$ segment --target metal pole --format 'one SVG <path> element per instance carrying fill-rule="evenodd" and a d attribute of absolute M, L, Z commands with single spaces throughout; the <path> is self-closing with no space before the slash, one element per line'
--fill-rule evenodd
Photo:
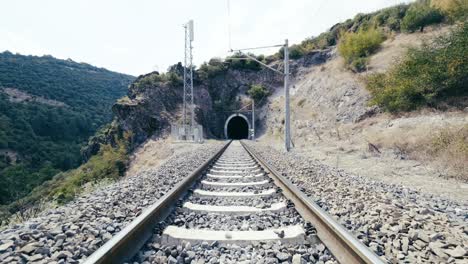
<path fill-rule="evenodd" d="M 183 93 L 183 121 L 184 133 L 186 133 L 186 126 L 187 122 L 186 117 L 186 89 L 187 69 L 187 40 L 188 42 L 187 35 L 187 26 L 188 25 L 184 24 L 184 33 L 185 37 L 184 52 L 184 74 Z"/>
<path fill-rule="evenodd" d="M 255 140 L 255 106 L 253 98 L 252 101 L 252 140 Z"/>
<path fill-rule="evenodd" d="M 285 145 L 286 151 L 290 151 L 290 115 L 289 94 L 289 56 L 288 43 L 288 39 L 285 40 L 284 51 L 284 81 L 285 103 Z"/>
<path fill-rule="evenodd" d="M 192 64 L 193 66 L 193 61 L 192 48 L 193 50 L 192 44 L 192 40 L 190 40 L 190 68 L 191 66 L 190 73 L 190 77 L 191 85 L 190 83 L 191 93 L 191 129 L 193 132 L 194 126 L 194 116 L 195 118 L 194 109 L 195 108 L 194 101 L 193 82 L 193 69 Z"/>

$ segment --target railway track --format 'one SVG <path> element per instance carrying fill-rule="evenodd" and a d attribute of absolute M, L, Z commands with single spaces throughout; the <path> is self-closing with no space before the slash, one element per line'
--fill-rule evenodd
<path fill-rule="evenodd" d="M 126 261 L 152 263 L 194 263 L 197 258 L 216 263 L 235 263 L 241 261 L 256 263 L 261 259 L 266 263 L 276 263 L 270 259 L 290 262 L 295 258 L 296 263 L 323 261 L 346 263 L 383 263 L 378 257 L 349 233 L 311 200 L 243 143 L 236 141 L 227 144 L 209 160 L 176 186 L 156 203 L 151 206 L 122 231 L 115 236 L 87 259 L 85 263 L 122 263 Z M 209 260 L 202 254 L 209 251 L 223 251 Z"/>

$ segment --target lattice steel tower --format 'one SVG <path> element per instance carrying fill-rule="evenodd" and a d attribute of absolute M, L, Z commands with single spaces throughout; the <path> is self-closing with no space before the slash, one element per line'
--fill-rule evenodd
<path fill-rule="evenodd" d="M 193 25 L 193 20 L 191 20 L 183 25 L 185 32 L 185 36 L 184 71 L 184 82 L 183 113 L 183 121 L 184 126 L 189 125 L 189 129 L 185 128 L 186 134 L 188 131 L 192 131 L 195 124 L 194 104 L 193 87 L 193 67 L 192 42 L 194 39 Z M 190 116 L 190 122 L 189 124 L 187 116 Z"/>

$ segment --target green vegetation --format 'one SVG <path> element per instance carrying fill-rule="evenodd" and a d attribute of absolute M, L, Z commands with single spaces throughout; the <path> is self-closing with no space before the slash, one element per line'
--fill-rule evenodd
<path fill-rule="evenodd" d="M 98 68 L 84 63 L 78 63 L 71 60 L 62 60 L 47 56 L 40 57 L 16 55 L 8 52 L 0 53 L 0 85 L 9 88 L 15 88 L 33 95 L 39 96 L 59 101 L 68 105 L 71 109 L 81 113 L 86 120 L 92 120 L 91 126 L 94 131 L 100 126 L 110 120 L 111 114 L 109 110 L 114 101 L 125 94 L 127 86 L 134 80 L 134 77 L 118 73 L 112 72 L 102 68 Z"/>
<path fill-rule="evenodd" d="M 443 18 L 444 18 L 442 14 L 438 9 L 432 8 L 429 4 L 421 2 L 417 2 L 410 6 L 410 7 L 407 11 L 405 16 L 402 21 L 401 26 L 402 30 L 409 32 L 413 32 L 417 30 L 422 32 L 425 26 L 442 22 Z"/>
<path fill-rule="evenodd" d="M 257 103 L 259 104 L 262 103 L 262 99 L 267 96 L 269 95 L 269 91 L 266 88 L 259 84 L 253 84 L 255 85 L 251 85 L 250 89 L 247 92 L 250 97 Z"/>
<path fill-rule="evenodd" d="M 158 86 L 162 85 L 167 84 L 172 87 L 178 87 L 183 85 L 183 67 L 180 62 L 176 64 L 169 67 L 167 73 L 160 73 L 156 71 L 145 75 L 143 75 L 136 79 L 133 84 L 136 87 L 141 87 L 139 88 L 145 87 Z"/>
<path fill-rule="evenodd" d="M 132 81 L 133 77 L 112 72 L 86 64 L 74 62 L 70 60 L 61 60 L 48 56 L 40 57 L 16 55 L 8 52 L 0 53 L 0 204 L 7 204 L 27 195 L 31 190 L 45 181 L 49 180 L 58 172 L 77 167 L 81 162 L 80 147 L 97 129 L 111 119 L 111 107 L 115 100 L 126 93 L 127 85 Z M 3 88 L 13 88 L 36 98 L 55 100 L 64 103 L 59 105 L 49 104 L 45 101 L 27 100 L 20 102 L 12 101 Z"/>
<path fill-rule="evenodd" d="M 368 14 L 358 14 L 353 19 L 349 19 L 344 22 L 335 25 L 327 32 L 322 33 L 316 37 L 312 37 L 302 41 L 299 45 L 290 47 L 297 51 L 294 51 L 295 55 L 290 57 L 293 59 L 297 59 L 314 50 L 327 48 L 338 44 L 340 39 L 344 34 L 344 32 L 348 33 L 365 32 L 377 28 L 381 28 L 380 32 L 394 31 L 399 33 L 400 29 L 400 24 L 406 13 L 410 5 L 402 4 L 387 8 Z M 281 49 L 277 56 L 281 56 Z"/>
<path fill-rule="evenodd" d="M 233 55 L 226 58 L 226 62 L 228 62 L 228 67 L 233 69 L 242 70 L 251 70 L 256 71 L 261 70 L 261 65 L 257 62 L 251 59 L 250 59 L 244 55 L 238 53 Z M 256 58 L 257 60 L 261 61 L 265 58 L 264 57 L 263 55 L 259 55 L 259 57 L 257 57 L 253 54 L 248 54 L 251 56 Z"/>
<path fill-rule="evenodd" d="M 459 20 L 460 21 L 466 20 L 468 15 L 468 0 L 432 0 L 431 2 L 431 6 L 439 10 L 452 22 Z"/>
<path fill-rule="evenodd" d="M 127 145 L 130 135 L 126 135 L 121 139 L 116 139 L 116 146 L 102 145 L 98 154 L 91 157 L 88 161 L 77 168 L 66 172 L 61 172 L 36 187 L 27 195 L 7 205 L 0 206 L 0 221 L 6 221 L 9 216 L 14 213 L 22 213 L 26 210 L 30 210 L 36 206 L 42 201 L 55 201 L 61 204 L 71 200 L 82 191 L 84 185 L 88 183 L 97 183 L 104 179 L 110 179 L 114 180 L 119 178 L 124 175 L 125 170 L 128 160 L 127 149 Z"/>
<path fill-rule="evenodd" d="M 72 170 L 56 175 L 52 181 L 44 184 L 42 188 L 46 187 L 49 198 L 55 198 L 60 203 L 69 201 L 73 198 L 75 194 L 80 192 L 82 186 L 89 182 L 97 182 L 105 178 L 116 179 L 124 175 L 127 162 L 127 151 L 126 142 L 129 140 L 127 136 L 125 139 L 117 140 L 117 146 L 113 147 L 109 145 L 105 145 L 101 146 L 99 153 L 89 158 L 91 159 L 76 169 Z"/>
<path fill-rule="evenodd" d="M 338 44 L 344 32 L 351 33 L 364 32 L 376 28 L 385 33 L 406 31 L 411 32 L 418 30 L 423 30 L 425 26 L 437 23 L 446 22 L 453 23 L 459 21 L 466 21 L 468 14 L 468 0 L 419 0 L 409 4 L 402 4 L 390 7 L 368 14 L 358 14 L 353 18 L 337 24 L 331 27 L 329 31 L 322 33 L 318 36 L 309 38 L 303 41 L 298 45 L 291 46 L 291 59 L 297 59 L 315 50 L 325 49 Z M 282 49 L 277 54 L 269 57 L 273 59 L 282 57 Z M 359 66 L 365 62 L 361 59 L 354 62 Z"/>
<path fill-rule="evenodd" d="M 360 30 L 356 33 L 350 32 L 344 32 L 341 37 L 340 42 L 338 46 L 338 50 L 345 60 L 345 62 L 353 71 L 359 72 L 365 69 L 367 62 L 367 57 L 378 49 L 380 45 L 384 40 L 384 36 L 380 30 L 372 28 L 367 30 Z"/>
<path fill-rule="evenodd" d="M 410 5 L 397 5 L 392 7 L 386 8 L 379 11 L 375 14 L 369 22 L 374 26 L 380 27 L 385 29 L 385 28 L 391 31 L 398 32 L 401 30 L 401 22 L 405 15 Z"/>
<path fill-rule="evenodd" d="M 227 66 L 223 61 L 222 59 L 218 58 L 213 58 L 207 63 L 203 63 L 197 71 L 201 78 L 204 80 L 208 79 L 213 78 L 223 73 L 227 70 Z"/>
<path fill-rule="evenodd" d="M 381 106 L 384 110 L 392 112 L 408 111 L 416 109 L 422 106 L 437 107 L 441 103 L 456 98 L 461 98 L 468 95 L 467 82 L 468 84 L 468 48 L 468 22 L 465 22 L 447 36 L 440 37 L 429 43 L 425 43 L 422 47 L 409 49 L 406 55 L 401 62 L 393 67 L 386 73 L 379 73 L 371 75 L 367 81 L 367 88 L 370 92 L 372 96 L 372 103 Z"/>
<path fill-rule="evenodd" d="M 289 57 L 292 59 L 298 59 L 302 57 L 305 53 L 305 51 L 303 47 L 299 45 L 292 45 L 290 48 L 289 53 Z"/>

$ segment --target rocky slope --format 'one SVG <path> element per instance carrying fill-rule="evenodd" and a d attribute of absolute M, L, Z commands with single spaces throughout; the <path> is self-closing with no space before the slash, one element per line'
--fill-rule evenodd
<path fill-rule="evenodd" d="M 442 110 L 426 109 L 410 113 L 395 115 L 380 112 L 378 108 L 369 106 L 370 93 L 365 89 L 364 78 L 371 73 L 384 71 L 401 58 L 408 47 L 420 45 L 423 41 L 432 39 L 449 31 L 449 26 L 434 26 L 426 28 L 424 32 L 408 34 L 397 34 L 386 40 L 375 54 L 371 56 L 368 71 L 357 74 L 345 69 L 343 60 L 334 47 L 331 49 L 329 59 L 322 64 L 309 67 L 301 67 L 293 79 L 291 102 L 292 138 L 297 151 L 318 159 L 327 164 L 345 169 L 371 178 L 385 181 L 394 184 L 400 184 L 432 194 L 437 194 L 459 200 L 468 200 L 466 178 L 468 171 L 462 167 L 463 161 L 448 160 L 444 157 L 431 158 L 417 148 L 423 149 L 432 142 L 435 136 L 442 135 L 448 131 L 462 131 L 468 122 L 468 116 L 465 111 L 454 109 Z M 263 114 L 269 128 L 261 139 L 281 149 L 283 134 L 283 98 L 280 94 L 270 100 Z M 456 165 L 459 169 L 455 171 L 451 168 Z"/>

